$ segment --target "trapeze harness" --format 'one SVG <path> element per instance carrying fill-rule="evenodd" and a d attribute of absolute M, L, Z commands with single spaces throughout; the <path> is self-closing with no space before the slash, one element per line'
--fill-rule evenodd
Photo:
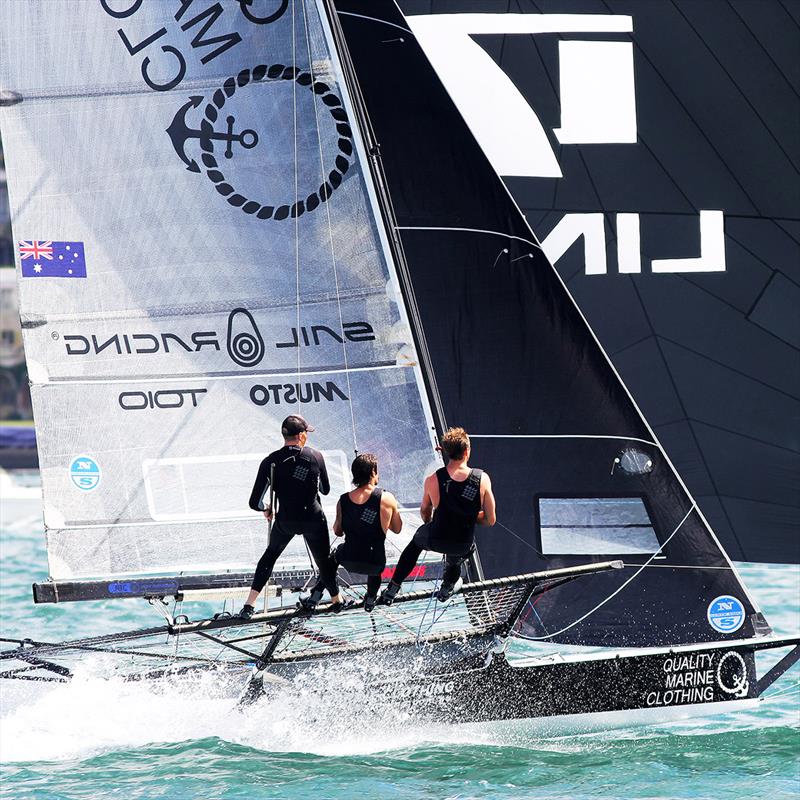
<path fill-rule="evenodd" d="M 473 548 L 475 541 L 475 527 L 481 507 L 480 489 L 482 470 L 472 468 L 465 481 L 457 481 L 451 478 L 445 466 L 436 471 L 439 490 L 439 501 L 430 524 L 428 546 L 431 550 L 449 555 L 466 556 Z"/>
<path fill-rule="evenodd" d="M 345 542 L 336 549 L 336 561 L 349 571 L 367 575 L 380 575 L 386 566 L 385 543 L 385 534 L 381 525 L 381 500 L 383 489 L 375 487 L 365 503 L 357 504 L 351 500 L 348 493 L 342 494 L 340 498 L 341 519 Z"/>

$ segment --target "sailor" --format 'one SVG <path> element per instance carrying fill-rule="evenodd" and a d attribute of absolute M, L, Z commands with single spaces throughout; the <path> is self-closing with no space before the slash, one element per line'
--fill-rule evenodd
<path fill-rule="evenodd" d="M 352 491 L 342 494 L 338 502 L 333 530 L 336 537 L 344 537 L 344 542 L 337 547 L 334 553 L 335 561 L 349 571 L 367 576 L 367 590 L 364 600 L 364 608 L 368 613 L 373 611 L 381 584 L 381 575 L 386 565 L 385 542 L 387 529 L 398 534 L 403 527 L 397 500 L 391 493 L 378 487 L 379 475 L 376 455 L 369 453 L 361 453 L 355 458 L 351 465 L 352 481 L 355 487 Z M 322 585 L 319 581 L 312 593 L 312 599 L 318 591 L 321 597 Z"/>
<path fill-rule="evenodd" d="M 393 602 L 403 582 L 416 564 L 423 549 L 445 554 L 445 565 L 441 584 L 436 596 L 441 601 L 445 601 L 461 587 L 461 565 L 475 548 L 475 524 L 494 526 L 496 519 L 495 501 L 488 473 L 469 467 L 468 462 L 470 455 L 470 441 L 465 429 L 458 427 L 447 430 L 441 441 L 442 449 L 448 459 L 448 464 L 425 478 L 420 514 L 424 523 L 418 530 L 401 555 L 392 579 L 380 597 L 379 603 L 389 605 Z"/>
<path fill-rule="evenodd" d="M 268 521 L 272 521 L 273 508 L 263 506 L 263 497 L 270 487 L 270 475 L 273 476 L 275 494 L 278 501 L 278 509 L 267 548 L 258 562 L 248 598 L 238 616 L 247 620 L 253 616 L 256 600 L 271 575 L 275 562 L 295 535 L 303 536 L 318 568 L 322 584 L 329 591 L 334 610 L 338 610 L 343 606 L 336 579 L 336 567 L 329 553 L 330 545 L 327 522 L 320 503 L 319 493 L 326 495 L 331 491 L 324 458 L 321 453 L 307 445 L 308 433 L 314 430 L 301 415 L 290 415 L 282 423 L 283 447 L 269 454 L 260 464 L 249 502 L 253 510 L 262 511 Z"/>

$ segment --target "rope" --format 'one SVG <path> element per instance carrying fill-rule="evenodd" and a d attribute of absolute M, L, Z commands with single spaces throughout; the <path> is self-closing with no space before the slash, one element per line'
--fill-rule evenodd
<path fill-rule="evenodd" d="M 357 456 L 358 450 L 352 396 L 352 391 L 347 353 L 347 339 L 344 328 L 337 266 L 330 207 L 330 203 L 326 201 L 325 206 L 330 247 L 336 294 L 339 321 L 342 340 L 343 357 L 348 394 L 348 401 L 353 439 L 353 449 Z M 326 182 L 322 142 L 318 112 L 317 92 L 312 92 L 313 104 L 320 163 L 320 172 L 322 183 Z M 302 1 L 310 73 L 313 81 L 315 81 L 314 66 L 310 46 L 310 36 L 306 6 L 306 0 Z"/>
<path fill-rule="evenodd" d="M 440 620 L 444 615 L 448 607 L 448 600 L 441 604 L 442 608 L 438 615 L 436 609 L 439 604 L 438 596 L 438 592 L 441 582 L 437 579 L 434 583 L 434 587 L 425 609 L 422 614 L 417 632 L 417 646 L 419 649 L 419 641 L 421 637 L 427 635 Z M 434 602 L 433 618 L 423 634 L 422 628 L 431 606 L 431 602 Z M 446 565 L 446 557 L 443 555 L 441 563 L 443 572 Z M 415 575 L 413 582 L 417 579 Z"/>
<path fill-rule="evenodd" d="M 637 577 L 663 549 L 677 533 L 693 511 L 697 508 L 694 502 L 689 510 L 671 534 L 638 570 L 615 590 L 593 608 L 571 623 L 552 633 L 537 637 L 521 636 L 521 638 L 532 641 L 541 641 L 561 634 L 577 625 L 593 614 L 624 589 Z"/>
<path fill-rule="evenodd" d="M 295 226 L 295 255 L 296 277 L 296 325 L 295 334 L 297 338 L 297 385 L 300 381 L 301 361 L 300 332 L 300 296 L 299 215 L 297 211 L 297 205 L 299 198 L 298 140 L 297 135 L 298 128 L 297 109 L 297 80 L 292 80 L 293 94 L 294 153 Z M 292 64 L 296 69 L 296 4 L 293 0 L 292 5 Z M 298 388 L 297 395 L 297 403 L 298 415 L 301 411 L 300 392 Z"/>
<path fill-rule="evenodd" d="M 543 558 L 548 558 L 544 554 L 522 537 L 509 528 L 498 520 L 496 520 L 496 524 L 497 524 L 505 530 L 510 533 L 517 539 L 530 549 L 536 553 Z"/>
<path fill-rule="evenodd" d="M 762 696 L 762 702 L 770 701 L 780 696 L 790 695 L 796 692 L 800 694 L 800 681 L 796 681 L 796 682 L 788 686 Z"/>

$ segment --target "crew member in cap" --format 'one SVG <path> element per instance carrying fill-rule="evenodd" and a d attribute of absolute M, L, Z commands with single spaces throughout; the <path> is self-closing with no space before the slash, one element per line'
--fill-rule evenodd
<path fill-rule="evenodd" d="M 250 507 L 256 511 L 262 511 L 268 521 L 272 520 L 273 509 L 264 506 L 264 498 L 270 487 L 270 474 L 273 478 L 278 507 L 268 546 L 258 562 L 248 599 L 238 615 L 245 620 L 252 617 L 257 599 L 269 579 L 276 561 L 295 535 L 303 535 L 319 570 L 321 582 L 330 594 L 334 609 L 339 610 L 342 606 L 336 576 L 336 565 L 330 555 L 330 543 L 327 522 L 320 503 L 319 493 L 327 495 L 331 489 L 324 459 L 321 453 L 307 445 L 308 433 L 314 430 L 301 415 L 290 415 L 282 422 L 283 447 L 269 454 L 260 464 L 249 502 Z M 303 602 L 305 608 L 312 608 L 321 598 L 321 592 Z"/>

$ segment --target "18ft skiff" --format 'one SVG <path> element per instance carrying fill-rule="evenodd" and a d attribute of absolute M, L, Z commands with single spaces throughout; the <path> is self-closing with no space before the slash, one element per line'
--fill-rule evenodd
<path fill-rule="evenodd" d="M 269 611 L 246 624 L 228 617 L 191 623 L 173 610 L 162 627 L 56 644 L 18 640 L 2 654 L 4 678 L 68 679 L 76 657 L 100 653 L 122 675 L 174 677 L 195 668 L 252 671 L 249 694 L 329 659 L 389 658 L 392 668 L 374 686 L 394 689 L 422 712 L 461 720 L 621 712 L 711 711 L 752 702 L 800 656 L 798 638 L 777 639 L 531 231 L 456 110 L 393 1 L 284 0 L 265 12 L 249 2 L 56 1 L 45 4 L 10 3 L 2 6 L 0 113 L 18 255 L 21 317 L 37 427 L 50 579 L 33 587 L 36 602 L 145 598 L 162 609 L 161 597 L 187 600 L 200 590 L 246 587 L 264 542 L 264 521 L 246 508 L 259 458 L 278 443 L 279 420 L 298 409 L 316 424 L 315 443 L 327 456 L 336 495 L 347 488 L 347 466 L 355 451 L 377 452 L 383 484 L 399 497 L 411 535 L 422 476 L 440 463 L 435 440 L 449 424 L 462 424 L 472 434 L 475 461 L 493 476 L 499 525 L 480 535 L 464 592 L 441 608 L 427 594 L 410 591 L 389 609 L 299 615 L 292 607 Z M 300 540 L 280 562 L 273 585 L 288 594 L 314 577 Z M 511 666 L 502 651 L 510 633 L 549 647 L 529 666 Z M 790 647 L 775 667 L 758 677 L 755 652 Z M 429 554 L 416 576 L 430 588 L 438 575 L 438 557 Z"/>

